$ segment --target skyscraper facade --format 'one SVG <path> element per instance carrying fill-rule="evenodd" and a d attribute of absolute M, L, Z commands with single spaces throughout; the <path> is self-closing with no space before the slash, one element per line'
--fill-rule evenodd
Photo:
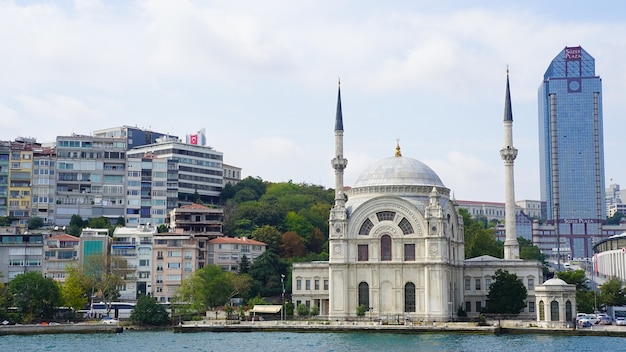
<path fill-rule="evenodd" d="M 606 219 L 604 173 L 602 99 L 602 82 L 595 72 L 595 59 L 579 46 L 577 47 L 566 47 L 553 59 L 544 75 L 543 81 L 539 89 L 539 129 L 541 201 L 545 203 L 543 217 L 553 224 L 556 222 L 554 248 L 562 258 L 569 257 L 574 258 L 591 256 L 591 242 L 602 234 L 602 222 Z"/>

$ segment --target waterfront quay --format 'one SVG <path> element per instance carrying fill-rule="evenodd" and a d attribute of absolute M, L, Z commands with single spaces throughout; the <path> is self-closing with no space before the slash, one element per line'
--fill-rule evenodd
<path fill-rule="evenodd" d="M 626 328 L 619 326 L 594 326 L 590 328 L 574 328 L 556 327 L 552 328 L 538 327 L 536 323 L 514 320 L 499 321 L 495 320 L 483 325 L 473 322 L 427 322 L 404 324 L 380 324 L 379 322 L 321 321 L 247 321 L 231 324 L 220 321 L 191 321 L 182 323 L 172 329 L 176 333 L 213 332 L 349 332 L 367 331 L 365 332 L 410 334 L 429 333 L 448 333 L 489 334 L 544 334 L 570 336 L 605 336 L 626 337 Z"/>

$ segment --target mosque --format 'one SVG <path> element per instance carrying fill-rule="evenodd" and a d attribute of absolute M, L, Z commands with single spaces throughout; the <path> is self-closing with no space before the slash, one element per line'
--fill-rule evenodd
<path fill-rule="evenodd" d="M 343 151 L 343 123 L 340 86 L 338 92 L 335 125 L 335 156 L 331 162 L 335 175 L 335 202 L 329 216 L 329 260 L 324 262 L 294 263 L 292 274 L 292 303 L 318 307 L 320 316 L 336 319 L 355 317 L 359 306 L 366 307 L 366 316 L 377 319 L 423 321 L 447 321 L 456 319 L 462 310 L 470 317 L 478 316 L 485 304 L 492 277 L 498 268 L 517 274 L 528 290 L 527 306 L 519 315 L 523 318 L 536 319 L 540 307 L 536 304 L 535 287 L 543 283 L 542 265 L 538 261 L 519 260 L 519 248 L 515 231 L 513 179 L 513 163 L 517 153 L 512 141 L 512 119 L 508 72 L 505 101 L 505 144 L 500 152 L 505 164 L 505 191 L 507 215 L 512 214 L 513 222 L 508 219 L 505 244 L 505 259 L 487 256 L 465 259 L 463 220 L 451 191 L 431 168 L 422 162 L 402 155 L 400 144 L 396 146 L 393 156 L 380 160 L 363 171 L 353 186 L 346 191 L 343 182 L 344 171 L 348 163 Z M 557 307 L 562 321 L 566 315 L 564 303 Z"/>

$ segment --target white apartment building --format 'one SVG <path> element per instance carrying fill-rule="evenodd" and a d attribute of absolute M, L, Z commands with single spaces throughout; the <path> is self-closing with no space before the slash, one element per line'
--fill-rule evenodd
<path fill-rule="evenodd" d="M 226 271 L 238 272 L 242 258 L 246 256 L 251 265 L 256 258 L 266 251 L 267 245 L 263 242 L 245 238 L 218 237 L 209 241 L 208 258 L 208 263 L 219 266 Z"/>
<path fill-rule="evenodd" d="M 147 225 L 134 228 L 128 227 L 119 227 L 114 230 L 111 246 L 111 254 L 126 260 L 130 268 L 134 268 L 134 273 L 126 277 L 126 282 L 125 286 L 120 288 L 120 300 L 135 300 L 144 295 L 152 295 L 152 246 L 153 238 L 157 231 L 157 227 Z"/>

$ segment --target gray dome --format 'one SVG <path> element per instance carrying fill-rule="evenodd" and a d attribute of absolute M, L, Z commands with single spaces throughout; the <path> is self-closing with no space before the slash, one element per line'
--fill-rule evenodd
<path fill-rule="evenodd" d="M 548 280 L 543 283 L 544 286 L 565 286 L 569 285 L 563 280 L 558 278 L 553 278 Z"/>
<path fill-rule="evenodd" d="M 445 187 L 436 173 L 429 167 L 420 161 L 410 158 L 399 156 L 395 156 L 380 160 L 361 173 L 353 188 L 373 186 L 409 186 L 434 186 Z"/>

